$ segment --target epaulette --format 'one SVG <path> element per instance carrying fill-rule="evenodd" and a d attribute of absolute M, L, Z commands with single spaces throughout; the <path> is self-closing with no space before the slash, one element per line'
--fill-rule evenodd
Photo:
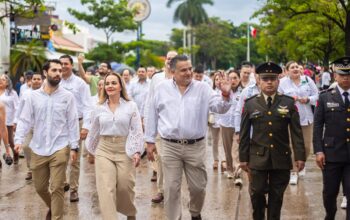
<path fill-rule="evenodd" d="M 335 88 L 328 88 L 328 89 L 320 91 L 319 95 L 320 94 L 321 94 L 329 92 L 336 93 L 336 92 Z"/>
<path fill-rule="evenodd" d="M 260 96 L 260 94 L 256 94 L 252 96 L 246 99 L 245 98 L 245 102 L 246 102 L 256 97 Z"/>
<path fill-rule="evenodd" d="M 159 73 L 162 73 L 164 71 L 160 71 L 153 73 L 153 75 L 151 77 L 152 80 L 153 76 Z"/>

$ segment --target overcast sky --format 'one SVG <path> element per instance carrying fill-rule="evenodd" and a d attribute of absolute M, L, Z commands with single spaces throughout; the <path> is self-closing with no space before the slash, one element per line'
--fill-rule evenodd
<path fill-rule="evenodd" d="M 175 9 L 178 4 L 174 4 L 170 9 L 166 7 L 167 0 L 149 0 L 151 4 L 151 15 L 143 23 L 143 28 L 144 38 L 148 39 L 165 40 L 169 40 L 171 29 L 176 27 L 181 28 L 183 27 L 180 22 L 176 23 L 173 22 L 173 16 Z M 261 1 L 255 0 L 214 0 L 214 6 L 206 6 L 206 9 L 209 16 L 214 16 L 219 17 L 224 20 L 230 20 L 236 25 L 249 21 L 250 18 L 254 11 L 258 9 L 261 4 Z M 79 21 L 69 14 L 67 10 L 68 7 L 76 8 L 83 8 L 80 3 L 80 0 L 58 0 L 55 13 L 62 19 L 79 24 L 89 28 L 90 32 L 102 39 L 105 39 L 103 32 L 84 22 Z M 136 32 L 127 31 L 122 34 L 116 34 L 111 38 L 115 41 L 130 41 L 136 39 Z M 257 22 L 257 20 L 253 20 L 253 22 Z"/>

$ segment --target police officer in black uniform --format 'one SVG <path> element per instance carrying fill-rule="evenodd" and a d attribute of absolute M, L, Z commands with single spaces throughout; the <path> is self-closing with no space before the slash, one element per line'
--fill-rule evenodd
<path fill-rule="evenodd" d="M 350 105 L 349 101 L 350 87 L 350 57 L 342 57 L 333 62 L 334 66 L 336 80 L 339 84 L 334 88 L 328 89 L 320 94 L 318 104 L 315 109 L 315 113 L 313 141 L 314 151 L 316 155 L 316 164 L 322 169 L 324 186 L 323 191 L 323 201 L 326 212 L 325 220 L 334 220 L 337 208 L 336 201 L 341 182 L 342 182 L 345 195 L 349 202 L 350 182 Z M 348 204 L 346 211 L 346 219 L 350 219 L 350 207 Z"/>
<path fill-rule="evenodd" d="M 242 169 L 248 172 L 250 179 L 250 195 L 253 208 L 253 220 L 261 220 L 265 219 L 265 210 L 267 206 L 267 220 L 278 220 L 280 217 L 284 191 L 288 185 L 292 166 L 291 151 L 289 141 L 289 129 L 290 132 L 295 160 L 299 171 L 303 169 L 306 157 L 303 137 L 299 119 L 299 115 L 295 106 L 294 98 L 277 93 L 278 83 L 279 85 L 278 74 L 282 73 L 282 69 L 276 64 L 270 62 L 261 64 L 257 67 L 256 72 L 260 78 L 260 85 L 261 93 L 246 100 L 243 111 L 240 133 L 241 137 L 239 148 L 239 156 Z M 268 202 L 266 202 L 265 193 L 268 193 Z"/>

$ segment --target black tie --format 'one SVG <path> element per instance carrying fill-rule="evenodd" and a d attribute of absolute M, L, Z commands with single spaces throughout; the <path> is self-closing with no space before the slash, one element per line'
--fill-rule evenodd
<path fill-rule="evenodd" d="M 349 95 L 349 93 L 347 92 L 343 92 L 343 95 L 345 99 L 345 106 L 347 109 L 350 105 L 350 102 L 348 97 Z"/>
<path fill-rule="evenodd" d="M 267 99 L 267 104 L 268 108 L 271 108 L 272 104 L 272 97 L 269 96 Z"/>

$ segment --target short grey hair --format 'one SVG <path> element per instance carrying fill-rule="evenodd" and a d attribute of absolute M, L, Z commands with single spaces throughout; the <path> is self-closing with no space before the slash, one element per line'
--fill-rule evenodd
<path fill-rule="evenodd" d="M 172 58 L 169 65 L 171 70 L 174 71 L 176 68 L 176 64 L 180 61 L 187 61 L 190 59 L 185 55 L 176 55 L 176 56 Z"/>
<path fill-rule="evenodd" d="M 0 77 L 4 76 L 6 80 L 7 84 L 7 88 L 6 89 L 8 94 L 10 94 L 13 89 L 13 85 L 11 80 L 9 76 L 6 74 L 0 74 Z"/>

